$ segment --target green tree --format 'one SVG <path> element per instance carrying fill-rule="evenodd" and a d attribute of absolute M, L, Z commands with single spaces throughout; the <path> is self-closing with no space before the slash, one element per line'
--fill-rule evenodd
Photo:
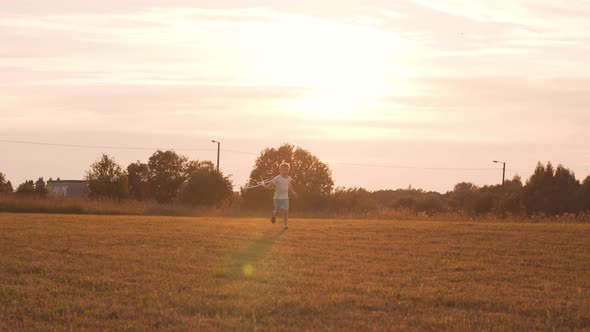
<path fill-rule="evenodd" d="M 531 215 L 543 213 L 551 215 L 556 213 L 551 198 L 553 195 L 553 185 L 554 169 L 550 162 L 548 163 L 546 168 L 542 163 L 539 162 L 536 167 L 534 172 L 528 180 L 524 189 L 524 203 L 526 208 L 527 214 Z"/>
<path fill-rule="evenodd" d="M 417 199 L 411 195 L 403 195 L 405 196 L 399 198 L 393 203 L 393 207 L 398 208 L 414 211 L 417 211 L 417 207 L 418 203 Z"/>
<path fill-rule="evenodd" d="M 579 200 L 578 198 L 579 206 L 579 210 L 582 211 L 590 211 L 590 176 L 589 176 L 585 178 L 580 187 L 579 194 Z"/>
<path fill-rule="evenodd" d="M 306 209 L 307 208 L 316 209 L 326 204 L 334 185 L 328 165 L 320 161 L 318 157 L 303 149 L 289 144 L 285 144 L 277 148 L 268 148 L 263 151 L 257 159 L 250 175 L 249 183 L 259 183 L 262 179 L 271 179 L 278 175 L 279 165 L 283 162 L 288 162 L 291 166 L 291 170 L 290 174 L 293 179 L 293 187 L 297 191 L 299 196 L 294 201 L 292 205 L 296 208 Z M 268 207 L 271 202 L 272 194 L 269 190 L 257 189 L 242 192 L 244 204 L 247 208 L 256 208 L 258 209 Z"/>
<path fill-rule="evenodd" d="M 406 189 L 388 190 L 381 190 L 373 192 L 372 195 L 375 199 L 379 207 L 399 209 L 409 210 L 415 213 L 422 212 L 431 215 L 442 212 L 446 210 L 446 196 L 436 192 L 426 192 L 421 189 L 416 189 L 410 186 Z"/>
<path fill-rule="evenodd" d="M 193 173 L 198 172 L 205 170 L 212 171 L 216 171 L 216 168 L 212 161 L 187 161 L 184 167 L 184 171 L 186 179 L 190 178 Z"/>
<path fill-rule="evenodd" d="M 500 186 L 499 196 L 495 205 L 495 212 L 498 214 L 503 216 L 510 215 L 516 216 L 517 215 L 522 215 L 525 211 L 523 200 L 523 186 L 521 178 L 519 176 L 515 176 L 512 180 L 506 180 L 503 186 Z"/>
<path fill-rule="evenodd" d="M 171 150 L 165 151 L 158 150 L 150 157 L 148 163 L 149 185 L 155 199 L 160 203 L 171 203 L 177 198 L 181 188 L 187 179 L 187 158 Z"/>
<path fill-rule="evenodd" d="M 96 162 L 92 164 L 85 177 L 88 185 L 88 196 L 93 199 L 123 199 L 128 197 L 128 181 L 126 172 L 123 169 L 113 158 L 105 154 L 103 154 Z"/>
<path fill-rule="evenodd" d="M 377 202 L 370 192 L 363 188 L 344 188 L 338 187 L 330 197 L 330 212 L 344 213 L 346 214 L 357 213 L 361 213 L 365 214 L 377 210 Z"/>
<path fill-rule="evenodd" d="M 456 211 L 461 211 L 469 215 L 476 214 L 476 204 L 482 205 L 482 203 L 477 201 L 477 193 L 479 189 L 477 186 L 472 183 L 467 182 L 463 182 L 455 185 L 454 190 L 447 194 L 449 202 L 449 206 Z"/>
<path fill-rule="evenodd" d="M 45 182 L 43 178 L 44 177 L 40 177 L 35 183 L 35 192 L 38 196 L 42 197 L 46 197 L 48 193 L 48 190 Z"/>
<path fill-rule="evenodd" d="M 129 190 L 130 196 L 134 199 L 141 201 L 151 198 L 150 192 L 149 177 L 149 168 L 147 164 L 138 161 L 127 166 L 127 170 Z"/>
<path fill-rule="evenodd" d="M 28 180 L 23 183 L 19 185 L 16 191 L 17 194 L 22 195 L 33 195 L 35 192 L 35 184 L 32 180 Z"/>
<path fill-rule="evenodd" d="M 423 212 L 429 215 L 433 215 L 440 212 L 444 211 L 445 208 L 441 193 L 431 192 L 426 193 L 422 192 L 421 195 L 420 200 L 417 202 L 415 207 L 418 212 Z"/>
<path fill-rule="evenodd" d="M 484 186 L 478 189 L 473 193 L 474 197 L 473 204 L 473 213 L 476 215 L 487 215 L 492 213 L 499 197 L 499 193 L 503 187 L 500 185 L 493 185 L 491 186 Z"/>
<path fill-rule="evenodd" d="M 200 167 L 191 169 L 189 177 L 186 183 L 183 187 L 180 194 L 180 200 L 182 203 L 194 206 L 221 206 L 222 204 L 230 201 L 233 195 L 232 182 L 221 173 L 216 171 L 214 167 L 209 167 L 209 163 L 205 163 Z"/>
<path fill-rule="evenodd" d="M 13 192 L 13 188 L 11 182 L 7 180 L 5 174 L 4 174 L 0 172 L 0 194 L 4 194 L 11 193 Z"/>
<path fill-rule="evenodd" d="M 578 205 L 577 200 L 580 187 L 580 182 L 576 178 L 574 173 L 570 170 L 561 165 L 556 168 L 553 180 L 553 187 L 551 200 L 555 209 L 555 213 L 559 214 L 568 213 L 573 213 L 578 212 Z"/>
<path fill-rule="evenodd" d="M 573 172 L 561 165 L 559 165 L 555 170 L 550 162 L 545 167 L 539 162 L 534 173 L 528 181 L 524 189 L 524 201 L 526 208 L 528 214 L 538 214 L 555 215 L 565 213 L 573 213 L 577 212 L 579 204 L 577 202 L 579 198 L 580 183 L 575 177 Z"/>

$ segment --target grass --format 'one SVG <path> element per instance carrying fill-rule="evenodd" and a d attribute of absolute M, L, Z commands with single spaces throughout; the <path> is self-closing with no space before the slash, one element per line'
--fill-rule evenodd
<path fill-rule="evenodd" d="M 256 331 L 279 330 L 489 330 L 590 329 L 590 225 L 570 223 L 507 223 L 410 221 L 319 220 L 293 220 L 287 232 L 263 219 L 19 214 L 0 214 L 0 330 L 78 330 L 82 329 L 129 330 L 245 330 Z"/>
<path fill-rule="evenodd" d="M 147 201 L 125 200 L 121 201 L 111 200 L 92 200 L 80 198 L 74 199 L 46 198 L 13 195 L 0 195 L 0 213 L 31 213 L 64 214 L 111 215 L 158 216 L 189 217 L 255 217 L 268 216 L 268 210 L 273 207 L 270 201 L 267 209 L 250 210 L 242 207 L 238 199 L 228 206 L 216 207 L 198 207 L 184 206 L 180 204 L 159 204 L 153 201 Z M 433 215 L 402 208 L 390 208 L 381 207 L 368 211 L 352 211 L 348 212 L 328 211 L 305 211 L 291 210 L 291 215 L 300 218 L 313 219 L 368 219 L 372 220 L 455 221 L 480 221 L 493 222 L 506 221 L 511 222 L 590 223 L 590 212 L 571 213 L 554 216 L 535 215 L 529 216 L 501 216 L 493 214 L 475 217 L 456 211 L 439 212 Z"/>
<path fill-rule="evenodd" d="M 155 202 L 147 201 L 142 202 L 133 200 L 115 201 L 117 200 L 94 200 L 79 198 L 68 199 L 58 198 L 42 198 L 31 196 L 7 195 L 0 195 L 0 212 L 25 213 L 72 214 L 115 215 L 141 215 L 164 216 L 219 216 L 235 212 L 230 208 L 221 209 L 202 207 L 189 207 L 180 205 L 168 204 L 159 204 Z"/>

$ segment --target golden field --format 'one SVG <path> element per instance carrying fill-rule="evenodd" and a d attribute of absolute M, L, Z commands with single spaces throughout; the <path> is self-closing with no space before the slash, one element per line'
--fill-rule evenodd
<path fill-rule="evenodd" d="M 590 224 L 544 223 L 331 220 L 294 219 L 288 232 L 264 219 L 151 217 L 27 214 L 0 214 L 0 330 L 152 330 L 156 329 L 265 331 L 272 330 L 487 330 L 590 329 Z"/>

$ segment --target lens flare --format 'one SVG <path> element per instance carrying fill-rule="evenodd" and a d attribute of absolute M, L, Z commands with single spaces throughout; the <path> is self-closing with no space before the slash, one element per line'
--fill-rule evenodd
<path fill-rule="evenodd" d="M 242 267 L 242 271 L 245 276 L 251 276 L 253 274 L 254 270 L 253 266 L 250 264 L 246 264 Z"/>

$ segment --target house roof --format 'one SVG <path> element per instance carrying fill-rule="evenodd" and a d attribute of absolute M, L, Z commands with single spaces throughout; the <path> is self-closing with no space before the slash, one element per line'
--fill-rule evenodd
<path fill-rule="evenodd" d="M 48 180 L 47 183 L 63 183 L 65 184 L 70 183 L 75 184 L 73 183 L 78 183 L 82 184 L 88 182 L 84 180 Z"/>

